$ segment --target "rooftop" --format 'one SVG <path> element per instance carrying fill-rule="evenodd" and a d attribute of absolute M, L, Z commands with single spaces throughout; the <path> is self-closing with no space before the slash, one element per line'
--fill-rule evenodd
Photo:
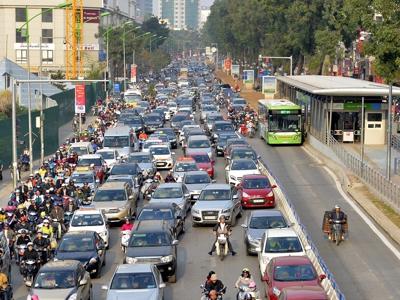
<path fill-rule="evenodd" d="M 333 76 L 307 75 L 300 75 L 296 76 L 278 76 L 277 80 L 286 83 L 297 88 L 316 95 L 335 96 L 384 96 L 388 95 L 389 87 L 388 85 L 357 79 L 347 77 Z M 393 87 L 393 96 L 400 96 L 400 88 L 396 87 Z"/>

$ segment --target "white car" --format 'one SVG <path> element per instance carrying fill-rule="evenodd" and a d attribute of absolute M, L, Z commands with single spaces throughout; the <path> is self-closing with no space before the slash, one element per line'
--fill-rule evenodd
<path fill-rule="evenodd" d="M 81 208 L 75 211 L 72 217 L 70 222 L 68 232 L 81 231 L 94 231 L 98 233 L 105 243 L 107 248 L 109 244 L 109 232 L 107 224 L 107 219 L 103 212 L 99 209 L 91 208 Z"/>
<path fill-rule="evenodd" d="M 169 169 L 173 168 L 174 162 L 173 155 L 175 154 L 170 150 L 169 145 L 165 145 L 159 144 L 161 145 L 154 145 L 150 146 L 149 150 L 152 156 L 155 163 L 157 169 Z"/>
<path fill-rule="evenodd" d="M 104 148 L 102 149 L 97 151 L 96 154 L 98 154 L 102 156 L 107 165 L 107 168 L 111 168 L 114 164 L 116 164 L 120 162 L 120 157 L 118 151 L 115 149 L 110 149 Z"/>
<path fill-rule="evenodd" d="M 260 271 L 262 275 L 265 273 L 266 267 L 270 260 L 275 257 L 288 256 L 306 256 L 306 250 L 310 250 L 309 246 L 304 248 L 296 232 L 292 228 L 286 227 L 284 228 L 279 228 L 267 229 L 264 233 L 261 240 L 259 249 L 257 246 L 256 251 L 258 252 L 258 256 Z"/>
<path fill-rule="evenodd" d="M 241 181 L 243 176 L 246 175 L 256 175 L 261 174 L 260 170 L 258 168 L 257 164 L 251 159 L 235 159 L 230 162 L 230 164 L 225 168 L 226 172 L 226 182 L 233 185 L 238 185 Z"/>
<path fill-rule="evenodd" d="M 168 107 L 170 112 L 172 115 L 176 113 L 178 108 L 176 102 L 167 102 L 167 107 Z"/>
<path fill-rule="evenodd" d="M 162 145 L 163 143 L 163 141 L 158 139 L 153 139 L 149 138 L 143 142 L 142 148 L 142 152 L 147 153 L 151 152 L 150 151 L 150 147 L 153 146 L 158 145 Z"/>

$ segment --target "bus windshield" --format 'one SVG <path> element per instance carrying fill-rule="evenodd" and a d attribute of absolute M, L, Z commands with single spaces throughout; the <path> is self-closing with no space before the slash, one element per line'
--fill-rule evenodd
<path fill-rule="evenodd" d="M 269 115 L 269 127 L 268 129 L 271 133 L 271 131 L 280 132 L 287 132 L 300 131 L 301 125 L 300 121 L 301 121 L 300 115 L 294 114 L 276 114 L 272 115 Z"/>

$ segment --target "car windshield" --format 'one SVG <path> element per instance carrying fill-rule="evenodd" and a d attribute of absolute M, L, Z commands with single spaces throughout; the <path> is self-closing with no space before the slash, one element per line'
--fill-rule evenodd
<path fill-rule="evenodd" d="M 264 252 L 267 253 L 278 253 L 297 252 L 302 252 L 303 250 L 300 242 L 298 238 L 296 237 L 269 237 L 266 242 Z"/>
<path fill-rule="evenodd" d="M 136 155 L 130 155 L 128 159 L 129 162 L 138 163 L 150 163 L 152 162 L 151 157 L 152 156 L 144 154 L 142 155 L 138 155 L 134 154 Z"/>
<path fill-rule="evenodd" d="M 210 183 L 211 181 L 210 176 L 209 178 L 208 174 L 201 174 L 197 175 L 187 175 L 184 182 L 186 184 L 203 184 Z"/>
<path fill-rule="evenodd" d="M 248 145 L 246 141 L 243 139 L 235 139 L 233 140 L 229 140 L 227 141 L 227 145 Z"/>
<path fill-rule="evenodd" d="M 211 161 L 208 155 L 206 154 L 202 155 L 192 155 L 193 159 L 197 162 L 195 163 L 207 163 L 211 162 Z"/>
<path fill-rule="evenodd" d="M 215 131 L 219 132 L 220 131 L 235 131 L 235 130 L 232 124 L 216 124 L 215 127 Z"/>
<path fill-rule="evenodd" d="M 139 170 L 138 171 L 137 165 L 123 164 L 119 164 L 121 165 L 114 165 L 112 169 L 111 170 L 110 175 L 137 175 Z"/>
<path fill-rule="evenodd" d="M 49 270 L 50 271 L 40 271 L 37 275 L 35 282 L 33 286 L 36 289 L 68 289 L 76 287 L 76 283 L 75 272 L 71 270 L 61 270 L 57 269 L 53 271 Z"/>
<path fill-rule="evenodd" d="M 102 164 L 102 160 L 99 158 L 93 158 L 87 159 L 83 158 L 79 158 L 78 161 L 77 165 L 80 166 L 89 166 L 93 164 L 95 166 L 101 166 Z"/>
<path fill-rule="evenodd" d="M 171 122 L 179 122 L 185 120 L 187 118 L 186 114 L 178 114 L 180 115 L 175 115 L 171 120 Z"/>
<path fill-rule="evenodd" d="M 152 232 L 148 233 L 134 233 L 132 234 L 129 242 L 129 246 L 132 247 L 151 247 L 166 246 L 170 246 L 172 243 L 170 236 L 164 232 Z"/>
<path fill-rule="evenodd" d="M 152 147 L 150 150 L 151 154 L 154 155 L 167 155 L 171 154 L 170 151 L 168 147 Z"/>
<path fill-rule="evenodd" d="M 115 158 L 114 153 L 114 151 L 104 151 L 100 152 L 96 152 L 101 155 L 103 159 L 113 159 Z"/>
<path fill-rule="evenodd" d="M 126 201 L 126 195 L 124 190 L 98 190 L 95 195 L 93 200 L 96 202 L 119 201 Z"/>
<path fill-rule="evenodd" d="M 231 159 L 250 159 L 255 160 L 257 159 L 257 155 L 256 154 L 253 150 L 244 148 L 246 149 L 241 149 L 233 150 L 231 154 Z"/>
<path fill-rule="evenodd" d="M 160 187 L 156 189 L 153 195 L 153 198 L 158 199 L 178 198 L 181 198 L 183 195 L 182 189 L 178 187 Z"/>
<path fill-rule="evenodd" d="M 81 155 L 88 154 L 88 148 L 86 147 L 72 146 L 70 149 L 70 153 L 71 153 L 75 152 L 78 156 Z"/>
<path fill-rule="evenodd" d="M 79 237 L 66 237 L 64 236 L 58 248 L 58 251 L 63 252 L 85 252 L 92 251 L 96 250 L 93 239 L 92 238 L 84 237 L 85 238 Z"/>
<path fill-rule="evenodd" d="M 94 181 L 95 180 L 93 175 L 91 174 L 83 174 L 75 173 L 73 174 L 72 174 L 71 178 L 75 183 L 80 184 L 87 182 L 88 183 L 93 183 Z"/>
<path fill-rule="evenodd" d="M 102 216 L 99 214 L 89 214 L 85 215 L 81 214 L 80 215 L 76 215 L 72 218 L 71 223 L 71 225 L 76 227 L 91 226 L 99 226 L 104 225 L 104 222 Z"/>
<path fill-rule="evenodd" d="M 157 123 L 161 123 L 161 119 L 159 115 L 148 115 L 144 117 L 144 121 L 147 123 L 148 122 Z"/>
<path fill-rule="evenodd" d="M 194 162 L 178 162 L 175 167 L 175 172 L 180 172 L 197 171 L 198 169 L 197 164 Z"/>
<path fill-rule="evenodd" d="M 254 161 L 250 160 L 235 160 L 232 162 L 231 169 L 232 170 L 252 170 L 257 169 L 257 167 Z"/>
<path fill-rule="evenodd" d="M 124 124 L 131 125 L 141 126 L 142 124 L 142 120 L 140 119 L 130 119 L 122 122 L 124 122 Z"/>
<path fill-rule="evenodd" d="M 316 279 L 317 275 L 314 269 L 311 264 L 305 264 L 303 265 L 290 265 L 276 266 L 274 270 L 274 280 L 279 281 L 285 282 L 298 281 L 311 281 Z"/>
<path fill-rule="evenodd" d="M 207 115 L 207 119 L 209 122 L 222 121 L 224 120 L 222 116 L 222 115 L 213 114 L 209 115 L 211 114 Z"/>
<path fill-rule="evenodd" d="M 268 188 L 270 187 L 270 183 L 268 179 L 266 178 L 250 178 L 252 179 L 246 178 L 243 183 L 243 187 L 246 189 L 263 189 Z"/>
<path fill-rule="evenodd" d="M 110 288 L 112 290 L 119 290 L 140 289 L 155 289 L 157 286 L 154 277 L 152 273 L 148 272 L 149 273 L 116 273 L 112 281 Z"/>
<path fill-rule="evenodd" d="M 199 198 L 200 201 L 205 201 L 224 200 L 229 200 L 230 198 L 230 194 L 231 194 L 230 190 L 226 189 L 217 189 L 213 190 L 209 189 L 211 190 L 203 190 L 200 195 Z"/>
<path fill-rule="evenodd" d="M 139 221 L 146 220 L 169 220 L 173 219 L 173 215 L 171 209 L 168 208 L 164 209 L 160 209 L 144 208 L 140 213 L 139 217 L 138 218 Z"/>
<path fill-rule="evenodd" d="M 160 140 L 148 140 L 144 143 L 143 148 L 144 149 L 148 149 L 151 147 L 149 146 L 161 144 L 163 142 Z"/>
<path fill-rule="evenodd" d="M 103 146 L 106 147 L 120 148 L 125 147 L 129 147 L 130 145 L 129 140 L 130 140 L 129 136 L 105 136 L 104 139 Z"/>
<path fill-rule="evenodd" d="M 210 141 L 205 139 L 201 140 L 190 140 L 188 143 L 188 147 L 191 148 L 210 148 Z"/>
<path fill-rule="evenodd" d="M 275 114 L 269 116 L 269 126 L 268 130 L 270 131 L 281 132 L 288 132 L 299 131 L 301 127 L 301 115 L 293 114 Z"/>
<path fill-rule="evenodd" d="M 287 227 L 286 223 L 283 217 L 281 216 L 258 216 L 256 217 L 252 217 L 249 224 L 249 228 L 254 229 L 263 229 L 278 228 L 282 228 Z"/>

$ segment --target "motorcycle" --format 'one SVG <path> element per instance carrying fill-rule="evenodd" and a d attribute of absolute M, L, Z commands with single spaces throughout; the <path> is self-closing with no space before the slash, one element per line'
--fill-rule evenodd
<path fill-rule="evenodd" d="M 201 285 L 200 287 L 202 290 L 202 295 L 201 300 L 209 300 L 209 290 L 206 289 L 204 285 Z M 223 288 L 223 289 L 217 292 L 217 300 L 221 300 L 223 299 L 223 295 L 226 293 L 226 287 Z"/>
<path fill-rule="evenodd" d="M 34 260 L 28 260 L 26 261 L 22 261 L 21 264 L 21 273 L 25 274 L 24 275 L 24 278 L 25 284 L 27 287 L 31 287 L 34 279 L 37 273 L 38 269 L 37 262 Z"/>
<path fill-rule="evenodd" d="M 38 255 L 39 259 L 39 263 L 40 265 L 44 265 L 48 260 L 48 250 L 47 248 L 39 247 L 36 246 L 35 249 Z"/>
<path fill-rule="evenodd" d="M 60 222 L 57 219 L 53 219 L 51 225 L 53 229 L 53 235 L 56 240 L 59 240 L 62 236 L 62 230 Z"/>
<path fill-rule="evenodd" d="M 151 197 L 156 188 L 158 187 L 159 183 L 159 182 L 149 178 L 150 179 L 147 179 L 143 185 L 141 190 L 143 195 L 143 199 L 146 200 L 150 200 Z"/>
<path fill-rule="evenodd" d="M 131 235 L 131 231 L 129 230 L 125 230 L 121 232 L 121 248 L 124 253 L 126 252 L 126 248 L 128 245 L 129 240 Z"/>
<path fill-rule="evenodd" d="M 30 162 L 30 158 L 29 155 L 25 154 L 22 154 L 21 156 L 20 163 L 21 161 L 23 171 L 28 171 L 29 169 Z"/>
<path fill-rule="evenodd" d="M 343 242 L 344 238 L 344 232 L 343 227 L 344 221 L 340 220 L 333 220 L 332 223 L 332 234 L 331 232 L 332 237 L 332 241 L 336 243 L 336 245 L 339 245 L 342 240 Z"/>
<path fill-rule="evenodd" d="M 50 260 L 53 256 L 54 258 L 55 251 L 57 248 L 58 244 L 55 238 L 50 238 L 50 236 L 46 234 L 42 234 L 43 238 L 45 239 L 49 239 L 50 243 L 50 249 L 48 251 L 48 255 L 47 259 Z"/>
<path fill-rule="evenodd" d="M 25 244 L 18 244 L 20 245 L 16 245 L 16 261 L 18 265 L 21 261 L 22 257 L 23 257 L 25 252 L 27 248 L 27 245 Z"/>
<path fill-rule="evenodd" d="M 216 245 L 216 252 L 217 256 L 219 256 L 221 261 L 224 260 L 225 256 L 227 256 L 228 252 L 228 247 L 227 236 L 224 234 L 219 234 L 217 238 Z"/>
<path fill-rule="evenodd" d="M 252 282 L 247 286 L 243 285 L 238 288 L 238 292 L 236 298 L 238 300 L 259 300 L 261 299 L 258 291 L 254 282 Z"/>

